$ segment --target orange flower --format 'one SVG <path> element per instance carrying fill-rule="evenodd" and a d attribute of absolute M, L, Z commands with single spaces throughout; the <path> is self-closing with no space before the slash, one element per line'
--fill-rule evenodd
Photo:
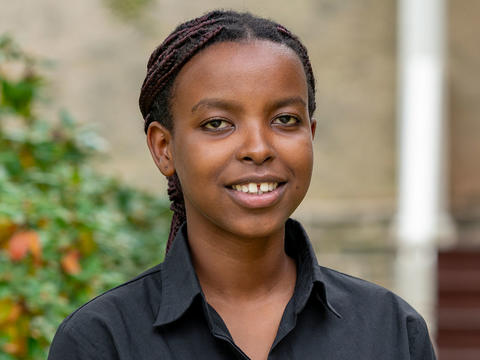
<path fill-rule="evenodd" d="M 8 252 L 11 260 L 15 261 L 19 261 L 23 259 L 29 252 L 33 255 L 35 262 L 39 262 L 41 259 L 42 251 L 39 237 L 38 233 L 32 230 L 27 231 L 21 231 L 16 233 L 9 239 L 8 244 Z"/>
<path fill-rule="evenodd" d="M 74 249 L 69 251 L 63 256 L 61 261 L 61 265 L 64 271 L 68 274 L 74 275 L 79 273 L 81 270 L 81 266 L 79 262 L 80 254 L 78 250 Z"/>

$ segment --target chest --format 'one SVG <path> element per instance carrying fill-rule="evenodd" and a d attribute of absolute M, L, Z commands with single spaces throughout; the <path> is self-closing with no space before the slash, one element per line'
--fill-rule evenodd
<path fill-rule="evenodd" d="M 224 322 L 235 344 L 252 360 L 262 360 L 267 359 L 273 343 L 277 335 L 281 321 L 283 315 L 288 302 L 281 298 L 280 301 L 270 301 L 266 303 L 256 303 L 245 306 L 232 306 L 216 307 L 217 311 Z"/>
<path fill-rule="evenodd" d="M 176 321 L 162 326 L 145 328 L 145 333 L 129 333 L 126 328 L 121 331 L 117 328 L 113 336 L 117 357 L 110 358 L 117 360 L 137 359 L 142 360 L 187 360 L 191 359 L 200 360 L 265 359 L 274 360 L 313 359 L 346 360 L 357 359 L 380 360 L 405 360 L 410 359 L 407 334 L 403 332 L 393 331 L 386 320 L 380 317 L 376 319 L 359 317 L 354 321 L 349 317 L 338 318 L 321 304 L 310 301 L 302 311 L 297 314 L 293 302 L 288 303 L 279 318 L 263 321 L 266 317 L 262 316 L 268 309 L 262 308 L 255 312 L 239 311 L 235 314 L 226 314 L 224 318 L 212 307 L 207 304 L 194 304 Z M 229 321 L 240 324 L 238 328 L 226 328 Z"/>
<path fill-rule="evenodd" d="M 295 314 L 293 304 L 288 304 L 275 330 L 273 322 L 262 323 L 258 321 L 261 317 L 259 312 L 256 319 L 245 317 L 245 326 L 240 329 L 227 329 L 226 323 L 213 308 L 210 309 L 208 322 L 198 314 L 189 313 L 177 322 L 157 329 L 148 355 L 140 356 L 136 353 L 136 359 L 201 360 L 263 359 L 274 360 L 315 359 L 344 360 L 358 359 L 379 360 L 410 360 L 409 350 L 402 335 L 378 329 L 384 335 L 381 340 L 365 330 L 370 324 L 363 326 L 350 326 L 343 320 L 336 317 L 321 306 L 309 304 L 299 315 Z M 159 357 L 152 357 L 151 351 L 153 347 L 158 348 Z M 375 327 L 382 327 L 379 322 Z M 259 343 L 259 348 L 255 347 Z"/>

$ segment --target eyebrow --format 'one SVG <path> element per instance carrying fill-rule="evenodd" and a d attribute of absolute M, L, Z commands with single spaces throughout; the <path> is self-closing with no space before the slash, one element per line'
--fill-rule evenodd
<path fill-rule="evenodd" d="M 201 107 L 207 107 L 218 108 L 228 110 L 238 110 L 242 106 L 235 101 L 230 100 L 226 100 L 215 98 L 208 98 L 201 100 L 192 107 L 191 112 L 193 113 Z M 267 109 L 274 109 L 284 107 L 290 105 L 298 105 L 307 106 L 306 102 L 302 97 L 298 96 L 293 96 L 273 101 L 267 105 Z"/>
<path fill-rule="evenodd" d="M 228 110 L 235 110 L 240 108 L 241 106 L 240 104 L 234 101 L 215 98 L 206 98 L 208 99 L 203 99 L 197 103 L 192 107 L 191 112 L 194 113 L 198 108 L 203 107 L 207 107 L 218 108 Z"/>
<path fill-rule="evenodd" d="M 306 102 L 305 101 L 302 97 L 298 96 L 292 96 L 294 97 L 290 97 L 274 101 L 270 104 L 269 103 L 269 108 L 275 109 L 290 105 L 297 105 L 299 104 L 303 106 L 307 106 Z"/>

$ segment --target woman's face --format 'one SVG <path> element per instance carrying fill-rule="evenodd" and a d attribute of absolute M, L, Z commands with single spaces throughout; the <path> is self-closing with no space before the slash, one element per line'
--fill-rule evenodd
<path fill-rule="evenodd" d="M 168 145 L 173 169 L 177 172 L 184 194 L 188 224 L 198 228 L 248 238 L 268 236 L 282 230 L 286 220 L 300 203 L 306 194 L 311 178 L 313 157 L 312 140 L 316 123 L 310 120 L 308 113 L 308 96 L 306 78 L 303 67 L 297 55 L 288 47 L 268 41 L 255 40 L 247 42 L 225 42 L 212 45 L 193 57 L 180 71 L 174 83 L 172 102 L 172 113 L 174 121 L 174 133 Z"/>

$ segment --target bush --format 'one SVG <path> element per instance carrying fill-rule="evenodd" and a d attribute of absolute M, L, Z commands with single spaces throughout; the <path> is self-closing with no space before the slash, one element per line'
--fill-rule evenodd
<path fill-rule="evenodd" d="M 13 359 L 45 359 L 53 335 L 60 322 L 73 310 L 94 296 L 125 281 L 129 278 L 162 260 L 169 223 L 170 213 L 165 201 L 126 186 L 113 179 L 97 174 L 89 165 L 93 156 L 98 156 L 101 141 L 89 128 L 77 125 L 65 111 L 55 125 L 36 116 L 36 109 L 44 82 L 38 72 L 39 62 L 22 52 L 9 37 L 3 36 L 0 40 L 0 360 Z"/>

